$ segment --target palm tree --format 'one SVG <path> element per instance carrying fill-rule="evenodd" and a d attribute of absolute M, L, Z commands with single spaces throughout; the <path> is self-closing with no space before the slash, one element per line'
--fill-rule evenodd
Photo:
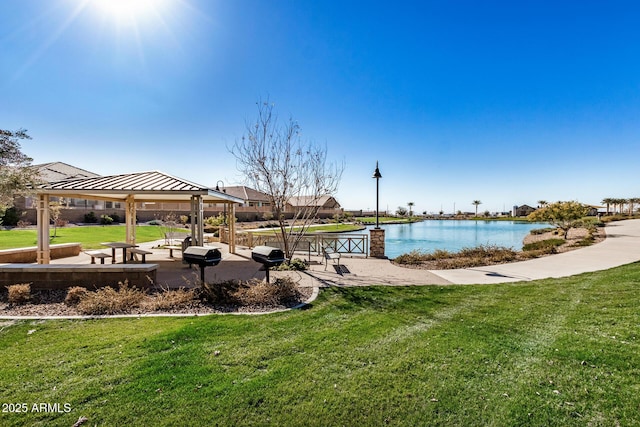
<path fill-rule="evenodd" d="M 636 197 L 634 197 L 628 199 L 629 207 L 629 215 L 633 216 L 634 204 L 640 203 L 640 198 Z"/>
<path fill-rule="evenodd" d="M 475 217 L 477 217 L 478 216 L 477 211 L 478 213 L 478 207 L 482 202 L 479 200 L 475 200 L 471 203 L 474 205 L 475 205 Z"/>
<path fill-rule="evenodd" d="M 608 216 L 610 209 L 610 205 L 613 204 L 615 199 L 608 197 L 610 198 L 605 198 L 600 202 L 606 205 L 606 213 Z"/>
<path fill-rule="evenodd" d="M 409 212 L 409 217 L 412 217 L 413 212 L 412 211 L 412 207 L 414 206 L 414 202 L 408 202 Z"/>
<path fill-rule="evenodd" d="M 540 200 L 537 202 L 539 207 L 543 207 L 547 205 L 549 203 L 545 200 Z"/>
<path fill-rule="evenodd" d="M 627 199 L 623 198 L 618 198 L 620 199 L 616 199 L 619 206 L 619 210 L 620 214 L 622 214 L 624 209 L 624 205 L 627 203 Z"/>

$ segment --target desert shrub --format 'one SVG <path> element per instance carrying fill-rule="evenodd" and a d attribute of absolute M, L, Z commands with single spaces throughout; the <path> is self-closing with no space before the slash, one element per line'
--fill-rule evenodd
<path fill-rule="evenodd" d="M 139 307 L 145 295 L 142 291 L 128 285 L 128 281 L 123 283 L 119 283 L 119 289 L 115 289 L 111 287 L 102 288 L 94 292 L 90 292 L 82 298 L 77 306 L 78 311 L 84 314 L 91 315 L 106 315 L 128 313 L 133 309 Z"/>
<path fill-rule="evenodd" d="M 229 280 L 217 283 L 201 283 L 199 291 L 200 298 L 206 302 L 213 304 L 236 305 L 238 302 L 235 297 L 235 293 L 241 285 L 240 281 L 236 280 Z"/>
<path fill-rule="evenodd" d="M 89 290 L 83 287 L 76 286 L 68 289 L 67 294 L 65 298 L 64 303 L 69 306 L 75 306 L 79 304 L 84 297 L 89 294 Z"/>
<path fill-rule="evenodd" d="M 454 255 L 457 258 L 479 258 L 486 259 L 491 261 L 500 262 L 512 260 L 517 256 L 517 252 L 510 248 L 492 245 L 480 245 L 470 248 L 464 248 Z"/>
<path fill-rule="evenodd" d="M 561 245 L 565 243 L 565 239 L 548 239 L 526 244 L 522 247 L 524 252 L 531 251 L 540 251 L 548 254 L 556 252 L 556 248 Z"/>
<path fill-rule="evenodd" d="M 271 283 L 255 279 L 245 281 L 231 280 L 214 284 L 203 283 L 200 290 L 200 295 L 202 299 L 209 303 L 222 305 L 253 306 L 269 306 L 285 304 L 292 302 L 297 301 L 299 294 L 295 283 L 289 278 L 277 278 Z"/>
<path fill-rule="evenodd" d="M 17 227 L 20 228 L 25 228 L 31 225 L 32 225 L 32 223 L 28 221 L 21 220 L 17 222 Z"/>
<path fill-rule="evenodd" d="M 31 291 L 30 284 L 16 284 L 12 285 L 6 286 L 8 293 L 8 302 L 11 304 L 20 305 L 25 304 L 30 301 L 31 297 Z"/>
<path fill-rule="evenodd" d="M 484 258 L 474 257 L 467 257 L 465 258 L 457 258 L 439 259 L 435 261 L 435 268 L 443 270 L 450 269 L 469 268 L 478 266 L 482 266 L 488 264 Z"/>
<path fill-rule="evenodd" d="M 556 228 L 552 227 L 548 228 L 544 228 L 536 229 L 532 229 L 530 232 L 531 235 L 539 235 L 547 233 L 556 231 Z"/>
<path fill-rule="evenodd" d="M 90 212 L 84 215 L 83 222 L 86 223 L 97 223 L 98 221 L 98 219 L 96 215 L 93 211 Z"/>
<path fill-rule="evenodd" d="M 276 278 L 273 283 L 268 283 L 264 281 L 254 280 L 248 281 L 244 286 L 240 286 L 235 296 L 241 305 L 245 305 L 270 306 L 284 304 L 295 301 L 299 295 L 296 285 L 290 278 Z"/>
<path fill-rule="evenodd" d="M 104 214 L 105 215 L 101 215 L 100 220 L 100 224 L 103 225 L 109 225 L 113 223 L 113 218 L 108 215 Z"/>
<path fill-rule="evenodd" d="M 410 265 L 418 265 L 425 261 L 429 261 L 430 254 L 424 253 L 417 250 L 412 250 L 410 253 L 402 254 L 394 259 L 394 263 L 395 262 L 399 264 Z"/>
<path fill-rule="evenodd" d="M 158 311 L 176 309 L 188 307 L 193 303 L 196 297 L 195 289 L 185 289 L 181 288 L 176 290 L 164 290 L 153 295 L 153 298 L 148 298 L 143 304 L 145 308 L 154 311 Z"/>

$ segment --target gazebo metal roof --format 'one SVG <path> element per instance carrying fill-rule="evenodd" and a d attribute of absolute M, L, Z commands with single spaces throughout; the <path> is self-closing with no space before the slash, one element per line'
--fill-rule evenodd
<path fill-rule="evenodd" d="M 230 237 L 229 246 L 230 252 L 235 253 L 235 203 L 244 203 L 243 199 L 179 178 L 157 171 L 150 171 L 127 174 L 66 179 L 42 184 L 34 189 L 38 196 L 37 208 L 38 240 L 37 258 L 39 263 L 49 264 L 50 253 L 49 246 L 49 196 L 81 198 L 91 200 L 101 200 L 126 202 L 125 213 L 126 237 L 127 243 L 135 243 L 136 202 L 191 202 L 191 232 L 193 240 L 202 244 L 204 239 L 203 224 L 203 202 L 228 204 L 230 209 L 229 230 Z"/>
<path fill-rule="evenodd" d="M 45 183 L 36 188 L 36 192 L 57 196 L 63 195 L 96 200 L 103 200 L 124 201 L 129 195 L 135 195 L 136 202 L 155 201 L 187 201 L 193 196 L 201 196 L 204 202 L 220 202 L 243 203 L 244 200 L 193 182 L 172 176 L 159 171 L 150 171 L 127 174 L 71 179 Z"/>

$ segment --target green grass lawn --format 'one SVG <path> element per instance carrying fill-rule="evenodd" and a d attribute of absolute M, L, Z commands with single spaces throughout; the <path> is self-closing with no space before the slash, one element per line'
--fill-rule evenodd
<path fill-rule="evenodd" d="M 405 222 L 409 222 L 411 221 L 407 218 L 395 217 L 385 217 L 381 216 L 380 218 L 379 216 L 379 222 L 382 223 Z M 375 216 L 371 217 L 362 217 L 354 218 L 365 224 L 375 224 L 376 220 Z"/>
<path fill-rule="evenodd" d="M 309 309 L 258 316 L 223 316 L 56 321 L 24 321 L 0 324 L 0 400 L 4 403 L 27 403 L 28 413 L 1 413 L 0 426 L 70 426 L 82 415 L 90 426 L 154 425 L 209 425 L 366 426 L 370 425 L 533 426 L 640 425 L 640 347 L 638 337 L 640 321 L 640 263 L 569 278 L 514 284 L 467 286 L 325 288 Z M 70 413 L 31 413 L 33 403 L 69 403 Z"/>
<path fill-rule="evenodd" d="M 101 248 L 100 242 L 121 241 L 126 241 L 125 225 L 111 225 L 109 226 L 95 226 L 65 227 L 57 229 L 57 237 L 49 239 L 51 244 L 78 242 L 82 243 L 83 249 Z M 35 246 L 37 245 L 37 231 L 33 229 L 14 229 L 10 230 L 0 230 L 0 249 L 5 249 Z M 165 228 L 157 226 L 136 226 L 136 241 L 141 243 L 165 238 L 164 237 Z M 52 228 L 50 235 L 53 236 L 54 232 Z"/>

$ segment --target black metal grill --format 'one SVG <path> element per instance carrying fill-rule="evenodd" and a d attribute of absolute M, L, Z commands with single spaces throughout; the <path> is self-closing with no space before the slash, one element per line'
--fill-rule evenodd
<path fill-rule="evenodd" d="M 277 266 L 283 263 L 286 259 L 282 250 L 278 248 L 267 246 L 258 246 L 253 249 L 252 254 L 252 259 L 257 262 L 263 265 L 266 272 L 266 281 L 269 282 L 269 268 Z"/>
<path fill-rule="evenodd" d="M 201 277 L 201 281 L 204 282 L 204 268 L 208 266 L 215 266 L 221 261 L 222 257 L 219 248 L 215 247 L 193 246 L 188 246 L 183 252 L 183 262 L 190 264 L 188 265 L 196 264 L 200 267 Z"/>

